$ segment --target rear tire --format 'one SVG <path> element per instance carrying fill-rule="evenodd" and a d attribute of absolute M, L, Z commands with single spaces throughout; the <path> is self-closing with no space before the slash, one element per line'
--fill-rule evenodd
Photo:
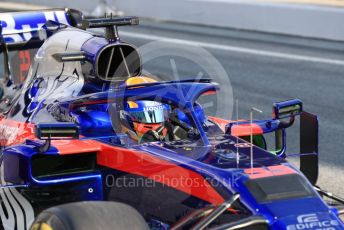
<path fill-rule="evenodd" d="M 147 230 L 149 229 L 147 224 L 141 215 L 133 208 L 123 203 L 99 201 L 91 201 L 89 202 L 79 202 L 66 204 L 50 208 L 40 213 L 32 225 L 31 230 L 108 230 L 106 229 L 117 230 L 127 229 L 136 230 Z"/>

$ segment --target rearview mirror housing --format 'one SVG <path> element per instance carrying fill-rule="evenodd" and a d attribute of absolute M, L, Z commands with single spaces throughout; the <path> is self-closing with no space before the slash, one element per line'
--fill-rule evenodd
<path fill-rule="evenodd" d="M 60 123 L 40 123 L 36 124 L 35 129 L 35 133 L 37 138 L 41 140 L 58 140 L 75 139 L 79 139 L 79 129 L 77 125 L 73 123 L 62 122 Z"/>
<path fill-rule="evenodd" d="M 279 102 L 277 102 L 273 104 L 273 118 L 276 119 L 281 119 L 296 116 L 301 114 L 303 109 L 302 102 L 301 100 L 297 99 L 294 99 L 285 101 Z"/>

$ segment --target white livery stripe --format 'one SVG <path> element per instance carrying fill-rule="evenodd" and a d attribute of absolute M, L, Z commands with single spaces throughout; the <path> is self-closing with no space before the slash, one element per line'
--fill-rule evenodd
<path fill-rule="evenodd" d="M 10 188 L 9 190 L 11 191 L 13 195 L 17 200 L 22 207 L 24 211 L 26 228 L 29 229 L 29 228 L 32 224 L 34 220 L 34 211 L 32 206 L 28 201 L 28 200 L 23 197 L 15 188 Z"/>
<path fill-rule="evenodd" d="M 5 189 L 0 189 L 0 192 L 1 200 L 3 203 L 4 207 L 6 210 L 3 209 L 3 206 L 0 206 L 0 216 L 2 225 L 5 230 L 13 230 L 15 227 L 15 219 L 14 214 L 6 196 L 5 195 Z M 7 216 L 4 214 L 7 213 Z"/>
<path fill-rule="evenodd" d="M 24 230 L 29 229 L 34 219 L 34 211 L 30 203 L 14 188 L 2 188 L 0 191 L 0 195 L 6 209 L 7 210 L 3 210 L 3 206 L 0 206 L 0 215 L 2 224 L 5 230 L 13 230 L 15 229 L 20 230 Z M 0 180 L 2 186 L 7 184 L 4 179 L 4 168 L 1 161 L 0 176 Z M 8 217 L 4 214 L 7 213 Z"/>
<path fill-rule="evenodd" d="M 5 230 L 11 230 L 15 229 L 16 221 L 15 215 L 17 215 L 18 214 L 14 213 L 11 206 L 12 204 L 10 198 L 8 198 L 8 194 L 9 192 L 7 188 L 3 188 L 5 189 L 0 189 L 0 192 L 1 198 L 6 210 L 5 209 L 4 211 L 2 206 L 0 206 L 0 215 L 2 223 L 3 226 Z M 4 176 L 3 161 L 1 161 L 0 174 L 0 183 L 1 185 L 5 185 Z M 8 216 L 6 217 L 5 213 L 7 213 Z"/>
<path fill-rule="evenodd" d="M 25 224 L 23 212 L 21 208 L 10 192 L 8 188 L 5 189 L 5 191 L 4 191 L 14 211 L 16 220 L 17 230 L 25 230 Z M 5 226 L 5 229 L 7 229 L 7 227 L 9 226 Z M 10 228 L 8 228 L 8 229 L 12 229 Z"/>
<path fill-rule="evenodd" d="M 204 42 L 187 40 L 154 35 L 144 34 L 135 33 L 123 31 L 123 32 L 119 33 L 124 36 L 141 39 L 150 40 L 161 40 L 169 43 L 176 44 L 195 46 L 199 46 L 205 48 L 222 50 L 259 56 L 265 56 L 277 58 L 297 61 L 301 61 L 317 63 L 337 65 L 344 65 L 344 60 L 309 56 L 287 53 L 278 52 L 262 50 L 249 48 L 234 46 L 209 43 Z"/>

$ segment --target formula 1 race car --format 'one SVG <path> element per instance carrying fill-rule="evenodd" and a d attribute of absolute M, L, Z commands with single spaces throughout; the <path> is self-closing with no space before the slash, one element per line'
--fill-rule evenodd
<path fill-rule="evenodd" d="M 273 117 L 267 120 L 231 121 L 205 114 L 198 98 L 216 94 L 220 86 L 209 79 L 162 81 L 156 76 L 143 76 L 139 51 L 132 45 L 124 42 L 119 38 L 117 26 L 138 25 L 138 19 L 134 17 L 84 19 L 79 11 L 66 9 L 31 12 L 1 13 L 1 46 L 4 63 L 4 76 L 1 80 L 0 128 L 1 158 L 0 216 L 3 229 L 176 229 L 344 229 L 344 225 L 341 219 L 343 200 L 317 187 L 318 167 L 318 121 L 316 116 L 303 110 L 302 102 L 297 99 L 274 103 L 273 108 Z M 300 154 L 300 168 L 286 162 L 286 129 L 292 125 L 296 116 L 300 116 Z M 276 133 L 276 148 L 269 152 L 264 136 L 268 133 Z M 92 32 L 91 28 L 105 28 L 104 35 Z"/>

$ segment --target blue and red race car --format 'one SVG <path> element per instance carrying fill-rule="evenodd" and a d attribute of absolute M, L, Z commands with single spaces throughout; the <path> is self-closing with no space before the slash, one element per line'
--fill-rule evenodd
<path fill-rule="evenodd" d="M 344 229 L 344 225 L 341 219 L 343 200 L 315 186 L 318 175 L 318 122 L 316 116 L 304 111 L 300 100 L 296 99 L 275 103 L 271 120 L 231 121 L 207 115 L 198 101 L 200 97 L 216 93 L 220 86 L 209 79 L 195 79 L 175 81 L 160 81 L 156 76 L 143 76 L 140 55 L 135 46 L 124 42 L 119 38 L 117 26 L 138 25 L 138 19 L 134 17 L 86 19 L 78 11 L 66 9 L 35 12 L 0 13 L 1 27 L 1 47 L 4 60 L 4 76 L 1 83 L 0 126 L 1 159 L 0 216 L 3 229 L 215 229 L 327 229 Z M 285 130 L 293 124 L 296 116 L 300 116 L 300 169 L 287 162 Z M 264 135 L 268 133 L 276 133 L 276 149 L 268 152 Z M 105 28 L 104 35 L 93 33 L 91 28 Z"/>

